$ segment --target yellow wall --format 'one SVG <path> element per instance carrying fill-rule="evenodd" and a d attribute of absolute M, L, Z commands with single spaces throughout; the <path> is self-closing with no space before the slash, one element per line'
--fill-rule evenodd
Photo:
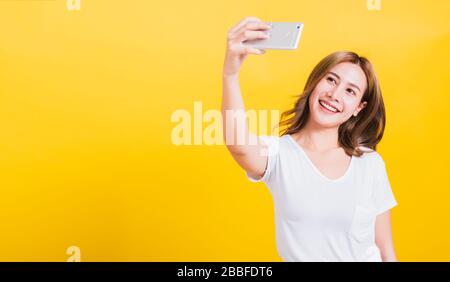
<path fill-rule="evenodd" d="M 450 38 L 449 1 L 414 1 L 382 0 L 381 11 L 368 11 L 365 0 L 277 1 L 215 1 L 81 0 L 80 11 L 68 11 L 65 0 L 49 1 L 0 1 L 0 261 L 67 261 L 66 249 L 71 246 L 79 247 L 83 261 L 280 261 L 276 251 L 272 198 L 263 183 L 251 184 L 223 146 L 174 146 L 171 142 L 171 132 L 175 125 L 170 118 L 175 110 L 184 109 L 192 113 L 195 100 L 203 103 L 203 111 L 221 108 L 221 75 L 227 30 L 245 16 L 256 16 L 266 21 L 304 21 L 305 27 L 299 47 L 296 51 L 268 51 L 264 56 L 250 56 L 242 69 L 241 83 L 247 109 L 289 109 L 314 65 L 327 54 L 340 49 L 354 50 L 372 59 L 380 79 L 387 111 L 387 126 L 379 151 L 386 163 L 391 184 L 400 205 L 393 210 L 394 237 L 398 258 L 404 261 L 450 261 L 450 183 L 448 169 L 450 158 L 449 110 L 450 102 L 449 50 Z"/>

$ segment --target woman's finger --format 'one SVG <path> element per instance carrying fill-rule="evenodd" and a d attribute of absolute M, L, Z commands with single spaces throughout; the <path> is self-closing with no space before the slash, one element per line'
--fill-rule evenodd
<path fill-rule="evenodd" d="M 265 51 L 264 50 L 248 47 L 247 46 L 246 50 L 248 54 L 250 54 L 261 55 L 265 53 Z"/>
<path fill-rule="evenodd" d="M 242 20 L 236 25 L 231 29 L 230 30 L 228 33 L 231 34 L 235 33 L 238 30 L 243 26 L 249 22 L 251 21 L 262 22 L 259 18 L 255 17 L 247 17 Z"/>
<path fill-rule="evenodd" d="M 248 46 L 243 45 L 238 47 L 237 48 L 239 53 L 242 54 L 250 54 L 261 55 L 265 53 L 265 50 L 263 50 L 255 48 Z"/>
<path fill-rule="evenodd" d="M 267 30 L 271 29 L 271 26 L 269 24 L 262 22 L 251 22 L 253 23 L 248 23 L 232 34 L 229 34 L 229 39 L 234 39 L 238 37 L 244 32 L 247 30 L 253 31 L 264 30 L 266 33 L 267 31 Z"/>
<path fill-rule="evenodd" d="M 260 39 L 266 39 L 270 36 L 262 31 L 258 31 L 246 30 L 238 35 L 235 39 L 231 40 L 234 42 L 239 42 L 239 43 L 247 40 Z"/>
<path fill-rule="evenodd" d="M 262 22 L 250 22 L 243 26 L 248 30 L 267 30 L 273 28 L 268 23 Z"/>

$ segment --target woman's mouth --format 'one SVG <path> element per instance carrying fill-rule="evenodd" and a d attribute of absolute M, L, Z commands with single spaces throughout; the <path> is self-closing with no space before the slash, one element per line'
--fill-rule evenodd
<path fill-rule="evenodd" d="M 324 112 L 334 114 L 340 112 L 337 109 L 327 104 L 321 100 L 319 100 L 320 107 Z"/>

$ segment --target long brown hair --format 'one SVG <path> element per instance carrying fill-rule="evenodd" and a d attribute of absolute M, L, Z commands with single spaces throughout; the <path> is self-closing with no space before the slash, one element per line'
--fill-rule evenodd
<path fill-rule="evenodd" d="M 384 131 L 386 120 L 385 109 L 381 91 L 378 80 L 373 67 L 369 60 L 351 51 L 339 51 L 330 54 L 320 61 L 315 67 L 309 76 L 303 91 L 300 95 L 293 108 L 282 113 L 278 128 L 285 127 L 282 131 L 281 136 L 288 134 L 293 134 L 301 130 L 306 124 L 310 113 L 309 104 L 309 98 L 318 83 L 333 66 L 343 62 L 349 62 L 360 66 L 365 74 L 367 82 L 367 88 L 361 99 L 361 102 L 367 101 L 367 104 L 356 117 L 352 115 L 348 120 L 339 126 L 338 133 L 338 141 L 345 151 L 346 154 L 350 156 L 354 155 L 358 157 L 368 151 L 362 151 L 360 147 L 366 147 L 375 151 L 377 144 L 381 141 Z"/>

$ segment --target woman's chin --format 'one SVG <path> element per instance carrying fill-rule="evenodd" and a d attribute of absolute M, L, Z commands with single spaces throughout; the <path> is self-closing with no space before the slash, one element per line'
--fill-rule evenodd
<path fill-rule="evenodd" d="M 328 115 L 328 116 L 323 115 L 319 114 L 320 115 L 316 115 L 314 119 L 316 125 L 320 127 L 324 127 L 329 128 L 338 127 L 341 123 L 341 121 L 336 119 L 337 118 Z"/>

